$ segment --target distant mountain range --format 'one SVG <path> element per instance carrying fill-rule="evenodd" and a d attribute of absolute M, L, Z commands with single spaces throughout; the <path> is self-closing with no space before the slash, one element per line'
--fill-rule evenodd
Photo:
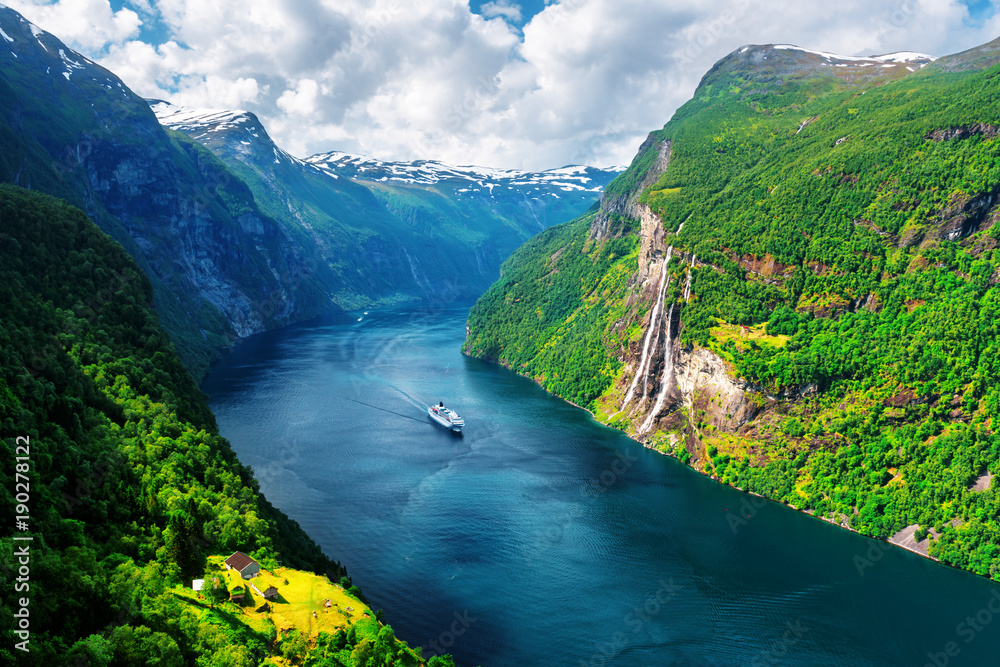
<path fill-rule="evenodd" d="M 432 161 L 390 162 L 335 152 L 299 159 L 276 146 L 255 114 L 244 111 L 187 109 L 159 100 L 148 101 L 163 126 L 182 133 L 208 148 L 252 188 L 257 203 L 306 246 L 316 248 L 315 259 L 326 273 L 323 280 L 335 304 L 347 310 L 404 301 L 436 299 L 470 299 L 479 295 L 499 276 L 499 264 L 527 238 L 553 224 L 574 218 L 593 205 L 618 170 L 576 166 L 537 173 L 476 167 L 458 167 Z"/>
<path fill-rule="evenodd" d="M 500 263 L 527 238 L 550 225 L 573 218 L 594 204 L 616 171 L 577 167 L 538 174 L 449 167 L 435 163 L 386 163 L 334 154 L 301 160 L 276 147 L 255 115 L 242 112 L 198 112 L 155 103 L 162 125 L 146 101 L 135 95 L 112 73 L 74 51 L 9 8 L 0 6 L 0 119 L 0 180 L 60 197 L 85 210 L 101 228 L 124 246 L 151 279 L 156 309 L 186 365 L 200 377 L 217 350 L 234 339 L 339 308 L 350 309 L 403 302 L 470 299 L 484 291 L 499 274 Z"/>

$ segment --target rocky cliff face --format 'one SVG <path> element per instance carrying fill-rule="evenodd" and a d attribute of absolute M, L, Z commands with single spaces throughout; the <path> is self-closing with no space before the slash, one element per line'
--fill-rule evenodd
<path fill-rule="evenodd" d="M 317 277 L 338 305 L 354 309 L 387 302 L 468 298 L 483 293 L 498 275 L 500 263 L 522 242 L 551 225 L 571 219 L 593 205 L 617 171 L 573 166 L 538 173 L 445 165 L 434 161 L 390 162 L 341 153 L 317 155 L 303 160 L 289 155 L 273 142 L 258 118 L 249 112 L 187 109 L 156 100 L 149 101 L 163 126 L 182 132 L 211 151 L 249 184 L 259 205 L 309 251 L 317 266 Z"/>
<path fill-rule="evenodd" d="M 782 502 L 870 536 L 892 541 L 985 576 L 1000 576 L 1000 523 L 979 508 L 996 506 L 1000 448 L 994 429 L 1000 416 L 1000 390 L 990 381 L 1000 357 L 1000 259 L 996 222 L 1000 222 L 997 119 L 991 101 L 997 96 L 997 42 L 934 62 L 915 53 L 850 59 L 788 46 L 744 47 L 718 62 L 686 105 L 646 142 L 628 170 L 607 188 L 600 213 L 542 235 L 519 250 L 505 266 L 504 276 L 470 312 L 467 352 L 502 361 L 652 448 L 669 453 L 727 484 Z"/>
<path fill-rule="evenodd" d="M 103 230 L 121 243 L 138 261 L 152 281 L 157 311 L 190 369 L 200 376 L 215 348 L 234 338 L 316 314 L 329 306 L 329 300 L 312 275 L 315 269 L 284 230 L 258 209 L 247 186 L 210 153 L 180 135 L 168 136 L 144 101 L 129 90 L 117 77 L 75 52 L 10 9 L 0 7 L 0 20 L 5 48 L 0 51 L 0 127 L 5 155 L 0 167 L 0 179 L 62 197 L 83 208 Z"/>
<path fill-rule="evenodd" d="M 626 417 L 626 431 L 635 438 L 652 445 L 651 437 L 658 432 L 668 432 L 672 446 L 683 445 L 695 461 L 705 453 L 700 436 L 707 425 L 716 433 L 735 433 L 757 415 L 761 408 L 759 390 L 735 376 L 723 359 L 708 349 L 680 345 L 678 341 L 684 297 L 690 294 L 689 274 L 687 283 L 679 293 L 681 300 L 668 303 L 663 300 L 673 278 L 669 273 L 670 260 L 675 259 L 691 269 L 696 258 L 685 253 L 676 253 L 671 246 L 663 250 L 664 236 L 662 221 L 646 206 L 639 204 L 633 209 L 639 214 L 641 241 L 637 267 L 631 280 L 628 299 L 629 317 L 619 325 L 628 326 L 637 320 L 645 336 L 633 342 L 620 352 L 624 368 L 615 392 L 625 396 L 617 412 L 611 414 L 611 419 Z"/>
<path fill-rule="evenodd" d="M 665 140 L 656 133 L 651 133 L 640 147 L 638 155 L 629 169 L 632 180 L 637 180 L 638 185 L 602 194 L 600 209 L 591 227 L 591 237 L 598 241 L 627 233 L 627 226 L 622 223 L 628 220 L 641 220 L 644 225 L 652 223 L 651 212 L 646 205 L 639 203 L 639 197 L 644 190 L 657 181 L 666 171 L 670 164 L 672 144 L 669 140 Z"/>

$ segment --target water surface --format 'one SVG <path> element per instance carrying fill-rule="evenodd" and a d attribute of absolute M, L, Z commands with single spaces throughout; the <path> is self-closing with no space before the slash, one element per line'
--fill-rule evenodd
<path fill-rule="evenodd" d="M 300 523 L 331 557 L 343 562 L 375 608 L 383 608 L 397 635 L 430 653 L 451 652 L 461 667 L 515 665 L 810 665 L 995 665 L 1000 652 L 1000 604 L 1000 586 L 840 529 L 771 502 L 749 505 L 750 496 L 715 483 L 666 457 L 647 450 L 513 372 L 460 355 L 467 309 L 438 312 L 394 310 L 309 323 L 249 339 L 215 367 L 204 384 L 221 429 L 243 462 L 253 467 L 266 497 Z M 468 425 L 458 437 L 431 423 L 423 406 L 439 401 L 458 410 Z M 728 516 L 743 511 L 741 524 Z"/>

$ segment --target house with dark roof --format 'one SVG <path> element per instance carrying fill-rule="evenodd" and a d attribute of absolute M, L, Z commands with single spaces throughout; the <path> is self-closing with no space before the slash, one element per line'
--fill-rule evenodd
<path fill-rule="evenodd" d="M 225 560 L 225 566 L 229 569 L 238 572 L 243 579 L 250 579 L 260 573 L 260 565 L 250 557 L 244 553 L 238 551 Z"/>

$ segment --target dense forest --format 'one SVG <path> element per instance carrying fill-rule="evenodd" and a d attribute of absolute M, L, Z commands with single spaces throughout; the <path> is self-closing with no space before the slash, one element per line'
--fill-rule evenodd
<path fill-rule="evenodd" d="M 132 258 L 79 210 L 59 200 L 5 184 L 0 187 L 0 425 L 6 460 L 0 483 L 5 531 L 0 585 L 10 594 L 19 575 L 14 554 L 29 545 L 28 585 L 19 595 L 5 594 L 0 611 L 6 641 L 0 648 L 0 662 L 27 665 L 259 665 L 281 655 L 284 663 L 323 666 L 450 665 L 450 658 L 424 659 L 400 642 L 374 612 L 334 633 L 308 637 L 294 633 L 278 635 L 273 624 L 247 625 L 232 602 L 207 605 L 183 594 L 193 578 L 206 576 L 209 557 L 243 550 L 269 569 L 282 563 L 341 582 L 345 593 L 366 610 L 361 593 L 299 526 L 263 499 L 251 470 L 241 464 L 219 432 L 203 395 L 182 365 L 151 308 L 152 287 Z M 19 606 L 20 595 L 30 600 L 29 653 L 16 650 Z M 28 524 L 13 537 L 16 520 Z"/>
<path fill-rule="evenodd" d="M 747 388 L 754 419 L 738 428 L 721 429 L 679 400 L 658 416 L 662 429 L 647 435 L 618 410 L 652 303 L 637 303 L 638 222 L 626 220 L 619 233 L 596 241 L 591 218 L 552 229 L 507 260 L 503 277 L 470 313 L 467 351 L 508 365 L 629 432 L 732 485 L 808 510 L 869 535 L 885 539 L 914 524 L 918 541 L 930 535 L 930 556 L 1000 581 L 1000 492 L 987 481 L 1000 471 L 1000 442 L 993 423 L 1000 415 L 998 320 L 1000 301 L 999 207 L 1000 179 L 1000 68 L 996 43 L 897 76 L 857 78 L 808 54 L 762 47 L 731 54 L 708 73 L 695 95 L 651 140 L 604 197 L 633 196 L 658 217 L 675 252 L 663 307 L 680 310 L 678 351 L 711 350 Z M 638 191 L 659 147 L 669 142 L 670 164 L 654 183 Z M 690 300 L 680 297 L 688 278 L 692 284 Z"/>

